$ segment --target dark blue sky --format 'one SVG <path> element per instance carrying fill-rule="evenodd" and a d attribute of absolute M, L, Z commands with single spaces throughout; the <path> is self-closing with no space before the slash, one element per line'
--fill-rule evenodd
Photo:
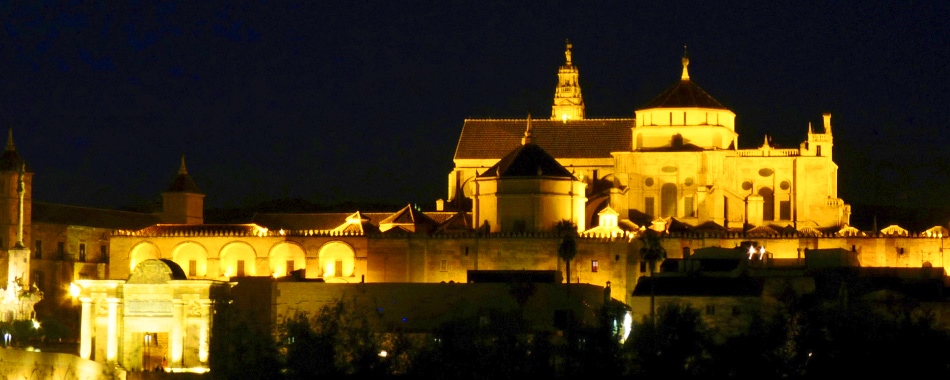
<path fill-rule="evenodd" d="M 572 40 L 589 117 L 627 117 L 679 78 L 683 45 L 689 45 L 691 79 L 736 113 L 741 148 L 756 147 L 767 133 L 775 144 L 795 148 L 805 137 L 808 121 L 820 126 L 822 112 L 832 112 L 840 196 L 850 203 L 950 206 L 950 112 L 947 63 L 950 58 L 950 1 L 834 1 L 774 3 L 758 1 L 676 2 L 459 2 L 337 2 L 331 5 L 284 1 L 206 1 L 1 2 L 0 7 L 0 126 L 13 128 L 17 147 L 35 171 L 34 200 L 98 207 L 130 206 L 156 199 L 173 178 L 182 153 L 209 207 L 232 207 L 285 197 L 321 202 L 362 201 L 429 205 L 446 196 L 447 175 L 464 118 L 548 115 L 566 38 Z"/>

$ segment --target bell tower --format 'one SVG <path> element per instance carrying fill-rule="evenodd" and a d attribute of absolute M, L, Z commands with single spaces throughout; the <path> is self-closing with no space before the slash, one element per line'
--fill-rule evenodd
<path fill-rule="evenodd" d="M 585 108 L 579 83 L 579 72 L 577 67 L 572 64 L 572 44 L 567 40 L 565 54 L 566 60 L 565 64 L 560 67 L 558 73 L 558 82 L 555 93 L 551 119 L 564 121 L 565 123 L 569 120 L 581 120 L 585 118 Z"/>
<path fill-rule="evenodd" d="M 20 277 L 22 286 L 26 287 L 29 283 L 29 249 L 25 246 L 30 240 L 32 205 L 32 173 L 18 153 L 15 146 L 11 129 L 9 129 L 5 148 L 0 157 L 0 211 L 0 248 L 6 251 L 8 264 L 5 268 L 9 278 Z M 14 258 L 15 253 L 18 257 Z"/>
<path fill-rule="evenodd" d="M 163 203 L 163 210 L 161 214 L 161 218 L 165 223 L 184 224 L 203 224 L 203 202 L 205 195 L 201 193 L 197 186 L 188 173 L 185 163 L 185 158 L 182 156 L 179 170 L 177 175 L 172 183 L 166 191 L 162 193 Z"/>

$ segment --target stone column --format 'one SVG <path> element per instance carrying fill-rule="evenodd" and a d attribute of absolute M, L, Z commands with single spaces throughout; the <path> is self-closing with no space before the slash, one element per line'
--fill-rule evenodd
<path fill-rule="evenodd" d="M 91 306 L 92 299 L 88 297 L 80 297 L 81 305 L 81 314 L 80 337 L 80 356 L 84 359 L 90 359 L 92 348 L 91 343 L 93 332 L 95 327 L 92 316 L 92 304 Z"/>
<path fill-rule="evenodd" d="M 185 320 L 184 322 L 183 303 L 182 299 L 173 299 L 173 312 L 172 327 L 170 341 L 171 357 L 168 361 L 170 367 L 182 367 L 182 362 L 184 349 L 183 344 Z"/>
<path fill-rule="evenodd" d="M 107 298 L 108 306 L 108 322 L 106 358 L 108 362 L 113 363 L 117 361 L 118 345 L 118 304 L 119 300 L 116 298 Z"/>
<path fill-rule="evenodd" d="M 199 321 L 199 342 L 198 357 L 201 365 L 207 365 L 209 354 L 210 327 L 212 315 L 211 308 L 211 304 L 210 300 L 201 300 L 201 313 Z"/>

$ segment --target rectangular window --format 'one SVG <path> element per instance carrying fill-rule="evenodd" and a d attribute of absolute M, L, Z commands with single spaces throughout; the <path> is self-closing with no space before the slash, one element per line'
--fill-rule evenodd
<path fill-rule="evenodd" d="M 691 196 L 687 196 L 685 197 L 684 198 L 684 216 L 687 217 L 695 217 L 695 212 L 694 208 L 693 197 Z"/>
<path fill-rule="evenodd" d="M 640 263 L 640 267 L 639 271 L 642 273 L 646 272 L 647 270 L 647 262 L 645 261 L 641 261 Z"/>
<path fill-rule="evenodd" d="M 447 270 L 447 260 L 441 260 L 440 265 L 440 271 L 442 272 L 446 272 Z"/>
<path fill-rule="evenodd" d="M 197 276 L 197 261 L 195 260 L 189 260 L 189 277 L 193 277 Z"/>
<path fill-rule="evenodd" d="M 58 242 L 57 245 L 57 255 L 59 256 L 58 259 L 63 259 L 63 258 L 65 254 L 65 247 L 64 242 Z"/>
<path fill-rule="evenodd" d="M 599 266 L 598 260 L 592 260 L 591 263 L 591 272 L 598 272 Z"/>
<path fill-rule="evenodd" d="M 715 305 L 706 305 L 705 310 L 706 308 L 706 315 L 714 315 L 715 313 Z"/>
<path fill-rule="evenodd" d="M 86 247 L 84 243 L 80 243 L 79 246 L 79 261 L 81 262 L 85 262 L 86 260 Z"/>
<path fill-rule="evenodd" d="M 732 309 L 732 314 L 733 316 L 737 316 L 741 314 L 740 313 L 741 311 L 739 306 L 733 306 Z"/>
<path fill-rule="evenodd" d="M 236 264 L 237 264 L 236 276 L 241 277 L 245 276 L 245 261 L 243 260 L 238 260 Z"/>
<path fill-rule="evenodd" d="M 343 264 L 342 260 L 339 260 L 335 261 L 335 274 L 338 278 L 343 276 Z"/>
<path fill-rule="evenodd" d="M 295 269 L 293 260 L 287 260 L 285 263 L 285 275 L 291 275 Z"/>
<path fill-rule="evenodd" d="M 791 216 L 790 201 L 780 201 L 780 220 L 791 220 Z"/>
<path fill-rule="evenodd" d="M 40 240 L 36 240 L 35 244 L 34 255 L 34 259 L 42 259 L 42 241 Z"/>
<path fill-rule="evenodd" d="M 654 214 L 654 197 L 647 197 L 645 198 L 644 207 L 644 213 L 648 215 L 653 216 Z"/>

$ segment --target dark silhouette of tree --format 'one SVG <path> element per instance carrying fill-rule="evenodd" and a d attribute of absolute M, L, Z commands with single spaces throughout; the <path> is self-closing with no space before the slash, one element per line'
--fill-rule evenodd
<path fill-rule="evenodd" d="M 702 377 L 708 375 L 713 367 L 714 359 L 712 355 L 716 349 L 715 335 L 708 329 L 698 310 L 689 305 L 674 302 L 665 304 L 659 308 L 655 328 L 645 317 L 642 323 L 636 326 L 624 348 L 627 360 L 627 374 L 634 376 L 681 378 L 688 377 Z"/>
<path fill-rule="evenodd" d="M 562 220 L 557 224 L 556 229 L 557 233 L 562 237 L 562 240 L 558 250 L 558 256 L 565 261 L 566 267 L 567 283 L 570 284 L 571 276 L 571 261 L 576 257 L 577 251 L 577 244 L 575 238 L 577 234 L 577 228 L 575 224 L 568 220 Z"/>
<path fill-rule="evenodd" d="M 650 306 L 650 311 L 651 319 L 655 320 L 656 313 L 655 304 L 655 278 L 656 264 L 666 258 L 667 254 L 661 243 L 661 233 L 652 229 L 647 228 L 640 234 L 639 239 L 641 240 L 642 246 L 639 251 L 641 260 L 645 260 L 648 264 L 648 269 L 650 276 L 651 293 Z"/>

